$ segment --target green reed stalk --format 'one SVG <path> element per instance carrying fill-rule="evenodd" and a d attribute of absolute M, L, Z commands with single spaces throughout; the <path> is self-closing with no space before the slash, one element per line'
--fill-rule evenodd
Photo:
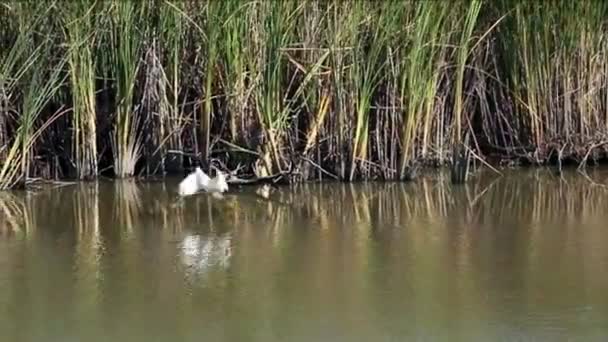
<path fill-rule="evenodd" d="M 456 60 L 455 92 L 454 95 L 454 119 L 453 144 L 459 144 L 462 140 L 462 119 L 464 108 L 465 97 L 464 88 L 465 78 L 464 80 L 465 71 L 471 52 L 474 31 L 482 5 L 482 0 L 472 0 L 467 8 L 463 26 L 457 51 Z"/>
<path fill-rule="evenodd" d="M 251 37 L 256 45 L 258 57 L 250 62 L 250 68 L 259 79 L 255 93 L 258 116 L 263 129 L 266 140 L 263 148 L 266 173 L 281 172 L 284 168 L 284 155 L 282 150 L 288 124 L 288 120 L 292 107 L 288 96 L 296 87 L 292 85 L 293 79 L 288 78 L 288 68 L 282 49 L 287 48 L 294 40 L 295 33 L 294 26 L 296 17 L 302 8 L 296 1 L 291 0 L 287 1 L 259 3 L 256 7 L 257 12 L 256 25 Z"/>
<path fill-rule="evenodd" d="M 543 134 L 540 115 L 548 108 L 543 108 L 545 103 L 539 95 L 544 94 L 551 94 L 555 93 L 551 88 L 553 84 L 548 78 L 549 74 L 550 63 L 549 59 L 552 53 L 546 33 L 543 29 L 544 25 L 537 25 L 533 22 L 527 22 L 526 14 L 522 13 L 522 7 L 518 6 L 516 10 L 516 14 L 517 26 L 521 25 L 521 30 L 516 37 L 521 37 L 523 48 L 521 59 L 525 81 L 523 98 L 528 98 L 526 113 L 529 120 L 528 126 L 533 138 L 533 144 L 538 147 L 541 142 Z M 537 7 L 531 15 L 541 16 L 545 9 Z M 552 27 L 552 20 L 545 23 Z"/>
<path fill-rule="evenodd" d="M 25 183 L 29 177 L 29 172 L 32 161 L 31 151 L 38 139 L 49 125 L 60 116 L 64 112 L 57 112 L 44 122 L 37 126 L 38 119 L 45 107 L 55 95 L 64 82 L 66 77 L 62 73 L 61 69 L 66 61 L 63 59 L 51 67 L 55 68 L 49 74 L 46 69 L 39 65 L 35 65 L 32 77 L 28 80 L 29 84 L 23 96 L 23 101 L 17 120 L 18 129 L 17 129 L 12 143 L 8 152 L 8 156 L 4 163 L 0 172 L 0 189 L 4 189 L 12 187 L 18 183 Z M 50 54 L 51 52 L 45 49 L 44 54 Z"/>
<path fill-rule="evenodd" d="M 0 190 L 8 189 L 20 184 L 24 185 L 29 175 L 32 156 L 30 152 L 42 133 L 59 114 L 53 115 L 46 121 L 41 123 L 37 122 L 45 106 L 49 103 L 63 83 L 62 70 L 65 60 L 61 59 L 47 69 L 43 62 L 48 62 L 52 49 L 51 40 L 46 36 L 34 46 L 34 35 L 39 28 L 41 22 L 47 17 L 49 9 L 46 4 L 17 4 L 12 8 L 13 14 L 17 19 L 15 38 L 12 44 L 0 56 L 0 84 L 2 99 L 2 106 L 0 114 L 13 113 L 7 117 L 14 120 L 16 128 L 12 134 L 2 147 L 5 152 L 4 158 L 0 161 Z"/>
<path fill-rule="evenodd" d="M 165 95 L 161 100 L 165 110 L 160 110 L 162 132 L 161 137 L 163 142 L 166 142 L 166 149 L 175 152 L 164 156 L 165 158 L 165 170 L 170 171 L 177 171 L 181 170 L 183 162 L 182 155 L 177 152 L 183 150 L 183 144 L 181 138 L 182 133 L 186 124 L 185 115 L 180 105 L 180 94 L 184 88 L 181 70 L 186 40 L 184 36 L 186 32 L 187 26 L 183 17 L 183 9 L 180 3 L 168 3 L 166 2 L 161 5 L 159 22 L 161 39 L 161 47 L 164 51 L 165 60 L 164 65 L 164 79 L 167 87 Z"/>
<path fill-rule="evenodd" d="M 513 14 L 507 18 L 501 37 L 503 44 L 500 49 L 505 56 L 505 66 L 517 113 L 515 119 L 521 122 L 522 129 L 518 130 L 520 146 L 532 146 L 535 161 L 543 161 L 555 150 L 561 160 L 569 155 L 581 158 L 598 140 L 606 139 L 605 134 L 598 134 L 608 126 L 606 95 L 597 89 L 599 85 L 605 83 L 608 77 L 603 59 L 607 46 L 604 19 L 608 12 L 608 5 L 602 2 L 576 2 L 558 1 L 552 6 L 519 1 L 499 3 L 503 12 L 512 7 Z"/>
<path fill-rule="evenodd" d="M 134 100 L 137 74 L 140 67 L 142 46 L 143 39 L 141 29 L 137 24 L 145 15 L 145 4 L 140 4 L 130 1 L 116 1 L 109 3 L 112 18 L 110 32 L 110 40 L 112 49 L 109 53 L 111 62 L 110 71 L 116 83 L 116 115 L 114 123 L 114 132 L 112 138 L 112 143 L 114 162 L 114 172 L 117 177 L 122 178 L 133 176 L 136 164 L 141 154 L 140 131 L 138 133 L 139 117 L 133 106 Z"/>
<path fill-rule="evenodd" d="M 95 8 L 93 2 L 86 0 L 79 0 L 68 3 L 63 14 L 64 25 L 66 29 L 66 38 L 70 50 L 68 58 L 73 101 L 73 140 L 72 157 L 75 165 L 78 178 L 94 178 L 97 174 L 97 150 L 96 117 L 95 82 L 95 67 L 93 55 L 94 21 Z"/>
<path fill-rule="evenodd" d="M 142 148 L 142 158 L 145 162 L 145 171 L 147 175 L 155 175 L 162 174 L 168 171 L 174 173 L 182 170 L 183 156 L 183 150 L 180 137 L 185 127 L 186 121 L 179 102 L 182 85 L 180 81 L 182 76 L 180 72 L 185 51 L 184 47 L 185 19 L 184 4 L 179 2 L 174 3 L 166 1 L 155 7 L 150 7 L 146 9 L 156 20 L 146 22 L 139 25 L 144 27 L 146 45 L 145 50 L 145 61 L 142 66 L 144 71 L 139 74 L 145 80 L 141 91 L 141 116 L 142 124 L 140 128 L 142 136 L 141 144 Z"/>
<path fill-rule="evenodd" d="M 349 71 L 353 64 L 353 52 L 358 40 L 358 25 L 360 21 L 361 13 L 351 6 L 351 2 L 335 1 L 328 9 L 328 26 L 327 39 L 330 51 L 328 64 L 331 71 L 330 77 L 332 89 L 332 101 L 333 105 L 330 109 L 333 113 L 328 134 L 330 141 L 330 153 L 334 155 L 332 159 L 335 165 L 336 172 L 341 179 L 348 179 L 348 161 L 351 157 L 353 149 L 353 134 L 351 116 L 354 110 L 354 98 L 352 94 L 355 90 L 354 80 Z"/>
<path fill-rule="evenodd" d="M 224 5 L 221 1 L 208 1 L 205 7 L 206 21 L 205 31 L 206 41 L 206 47 L 205 66 L 203 91 L 204 97 L 201 118 L 202 148 L 201 150 L 203 161 L 209 158 L 210 149 L 211 121 L 213 113 L 213 100 L 214 83 L 219 54 L 219 40 L 222 28 L 222 22 L 220 17 L 222 9 Z"/>
<path fill-rule="evenodd" d="M 29 176 L 30 163 L 32 157 L 30 153 L 37 140 L 48 126 L 63 113 L 58 111 L 43 123 L 36 127 L 36 123 L 43 110 L 63 85 L 67 77 L 63 72 L 62 69 L 66 62 L 66 58 L 62 58 L 56 65 L 52 65 L 50 72 L 43 68 L 37 68 L 34 72 L 29 85 L 24 95 L 22 111 L 19 120 L 19 129 L 17 135 L 17 141 L 20 141 L 22 175 L 26 180 Z M 44 52 L 47 56 L 51 56 L 52 52 L 48 50 Z"/>
<path fill-rule="evenodd" d="M 42 46 L 40 46 L 31 53 L 29 47 L 32 31 L 26 30 L 17 33 L 16 41 L 8 50 L 8 54 L 3 54 L 0 63 L 0 85 L 2 92 L 2 105 L 1 112 L 3 119 L 8 121 L 9 117 L 8 112 L 16 110 L 17 104 L 11 102 L 11 97 L 19 91 L 18 86 L 18 82 L 28 74 L 32 68 L 38 67 L 37 62 L 40 57 Z M 15 186 L 18 181 L 22 180 L 23 175 L 20 175 L 22 158 L 20 145 L 21 146 L 24 132 L 22 130 L 14 133 L 12 137 L 7 137 L 2 146 L 2 159 L 0 162 L 0 189 L 3 190 Z M 17 116 L 16 121 L 21 118 L 20 112 Z"/>
<path fill-rule="evenodd" d="M 251 48 L 250 41 L 247 37 L 249 32 L 246 18 L 249 18 L 254 2 L 245 2 L 238 0 L 225 0 L 223 10 L 225 20 L 222 25 L 222 46 L 221 50 L 224 70 L 224 74 L 226 78 L 226 90 L 228 94 L 227 104 L 230 115 L 230 135 L 233 143 L 245 143 L 249 148 L 250 122 L 256 119 L 249 114 L 249 100 L 247 84 L 252 79 L 248 77 L 247 68 L 247 62 L 249 57 L 247 51 Z"/>
<path fill-rule="evenodd" d="M 356 2 L 353 11 L 358 15 L 355 17 L 357 21 L 350 23 L 358 26 L 359 32 L 358 43 L 354 51 L 354 63 L 350 77 L 353 79 L 355 90 L 354 98 L 355 108 L 355 132 L 353 142 L 349 180 L 353 180 L 359 163 L 363 162 L 367 159 L 369 134 L 368 130 L 369 124 L 369 116 L 371 109 L 372 99 L 380 78 L 382 70 L 380 59 L 384 42 L 384 31 L 383 27 L 386 23 L 384 20 L 380 23 L 371 23 L 367 14 L 374 9 L 368 7 L 368 4 L 364 2 Z M 385 19 L 384 15 L 389 15 L 391 11 L 385 11 L 379 10 L 375 17 Z M 383 2 L 383 7 L 387 8 L 391 2 Z M 366 39 L 367 33 L 371 36 Z"/>
<path fill-rule="evenodd" d="M 6 160 L 6 152 L 9 140 L 8 131 L 9 102 L 7 90 L 5 84 L 5 76 L 4 69 L 7 65 L 5 63 L 7 52 L 6 50 L 0 52 L 0 128 L 0 161 Z M 13 23 L 9 18 L 8 13 L 8 9 L 0 6 L 0 35 L 3 37 L 9 37 L 13 31 L 12 25 Z M 9 53 L 13 49 L 7 49 Z M 0 162 L 0 168 L 2 165 Z"/>
<path fill-rule="evenodd" d="M 403 21 L 406 21 L 412 29 L 404 31 L 401 38 L 403 46 L 399 52 L 401 60 L 396 71 L 401 74 L 399 78 L 399 94 L 403 109 L 403 129 L 401 137 L 402 148 L 399 175 L 400 179 L 406 177 L 406 168 L 416 156 L 415 150 L 417 146 L 422 150 L 421 154 L 424 158 L 427 152 L 432 128 L 432 121 L 435 113 L 436 99 L 439 95 L 438 83 L 440 78 L 446 71 L 441 67 L 445 62 L 447 46 L 450 36 L 449 31 L 448 8 L 440 3 L 431 1 L 427 2 L 414 2 L 409 4 L 413 9 L 411 14 L 404 13 Z M 418 129 L 422 129 L 422 139 L 417 141 Z M 405 16 L 412 16 L 409 20 Z"/>

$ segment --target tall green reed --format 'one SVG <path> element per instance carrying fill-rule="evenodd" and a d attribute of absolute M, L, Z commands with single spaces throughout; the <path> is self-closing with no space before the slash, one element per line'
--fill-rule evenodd
<path fill-rule="evenodd" d="M 471 56 L 475 30 L 478 18 L 482 5 L 482 0 L 472 0 L 465 11 L 464 23 L 462 24 L 462 28 L 456 54 L 456 68 L 454 98 L 453 122 L 453 143 L 458 144 L 462 142 L 463 115 L 471 115 L 467 113 L 464 113 L 467 96 L 465 93 L 465 69 L 467 68 L 469 59 Z"/>
<path fill-rule="evenodd" d="M 204 76 L 203 95 L 204 97 L 201 115 L 201 136 L 202 142 L 201 157 L 205 160 L 209 159 L 211 146 L 211 127 L 213 111 L 213 100 L 214 84 L 217 68 L 218 61 L 220 54 L 219 50 L 220 46 L 220 36 L 223 24 L 221 15 L 223 14 L 222 7 L 225 5 L 219 1 L 208 1 L 205 7 L 206 21 L 204 35 L 206 47 L 205 50 Z"/>
<path fill-rule="evenodd" d="M 256 109 L 260 123 L 263 129 L 264 139 L 262 150 L 263 155 L 259 170 L 260 175 L 283 171 L 286 165 L 283 144 L 285 142 L 289 118 L 293 104 L 289 96 L 298 86 L 293 84 L 294 79 L 288 73 L 288 66 L 287 61 L 283 54 L 283 49 L 294 43 L 295 25 L 295 19 L 303 7 L 298 2 L 290 0 L 281 2 L 265 2 L 256 4 L 253 14 L 256 25 L 251 34 L 252 43 L 255 50 L 250 52 L 255 54 L 256 58 L 249 59 L 249 68 L 254 76 L 256 86 L 254 90 Z"/>
<path fill-rule="evenodd" d="M 96 84 L 95 52 L 94 48 L 95 30 L 95 3 L 85 0 L 77 0 L 66 4 L 62 13 L 63 25 L 65 29 L 66 41 L 69 47 L 68 61 L 70 76 L 73 110 L 73 119 L 72 158 L 75 165 L 78 178 L 82 179 L 96 177 L 98 172 L 97 159 L 98 158 L 96 120 L 96 100 L 95 96 Z"/>
<path fill-rule="evenodd" d="M 179 3 L 172 4 L 165 1 L 159 8 L 159 32 L 160 38 L 158 43 L 161 51 L 157 57 L 164 60 L 161 66 L 163 76 L 159 85 L 164 91 L 161 97 L 161 107 L 159 111 L 161 132 L 160 137 L 162 149 L 158 152 L 163 159 L 163 165 L 166 171 L 173 172 L 181 170 L 183 162 L 183 157 L 179 152 L 183 151 L 183 143 L 181 138 L 187 122 L 186 115 L 180 102 L 180 97 L 185 87 L 184 82 L 182 62 L 185 56 L 187 24 L 183 14 L 183 5 Z"/>
<path fill-rule="evenodd" d="M 398 26 L 398 12 L 400 7 L 396 2 L 388 1 L 383 3 L 376 8 L 367 2 L 356 2 L 353 7 L 353 15 L 351 24 L 358 34 L 357 44 L 353 51 L 353 63 L 350 76 L 353 81 L 353 96 L 355 123 L 349 180 L 353 180 L 358 166 L 367 161 L 368 156 L 369 126 L 369 116 L 372 111 L 373 99 L 385 71 L 385 50 L 391 30 Z M 375 19 L 381 20 L 378 23 Z"/>
<path fill-rule="evenodd" d="M 558 1 L 551 6 L 523 1 L 507 2 L 499 2 L 499 12 L 511 11 L 500 32 L 500 52 L 503 56 L 505 78 L 512 95 L 514 114 L 508 118 L 517 125 L 510 132 L 516 139 L 513 147 L 496 142 L 499 149 L 516 148 L 528 159 L 535 162 L 542 162 L 555 152 L 560 159 L 568 157 L 582 158 L 597 143 L 606 140 L 606 134 L 601 134 L 608 125 L 606 94 L 602 89 L 608 77 L 604 59 L 607 50 L 604 19 L 608 12 L 608 5 L 602 2 L 587 1 L 581 2 Z M 490 134 L 498 135 L 498 127 Z"/>
<path fill-rule="evenodd" d="M 136 164 L 141 156 L 141 136 L 138 127 L 140 123 L 140 116 L 135 105 L 135 91 L 138 72 L 141 66 L 142 48 L 144 33 L 138 24 L 145 19 L 147 3 L 138 3 L 130 1 L 112 1 L 106 3 L 106 14 L 111 16 L 109 32 L 109 41 L 110 49 L 108 53 L 109 61 L 107 73 L 114 79 L 116 90 L 116 102 L 114 126 L 111 142 L 114 161 L 114 174 L 120 178 L 133 176 Z"/>
<path fill-rule="evenodd" d="M 432 142 L 433 122 L 437 115 L 438 98 L 446 95 L 440 93 L 439 82 L 446 74 L 447 56 L 450 50 L 449 44 L 451 36 L 450 32 L 452 23 L 449 16 L 449 8 L 438 2 L 410 2 L 408 11 L 401 14 L 402 20 L 407 26 L 398 37 L 395 43 L 398 48 L 395 52 L 394 75 L 398 89 L 399 104 L 403 112 L 401 139 L 401 155 L 399 165 L 399 178 L 405 178 L 407 174 L 407 169 L 418 157 L 427 158 Z M 435 147 L 438 151 L 441 147 L 436 141 Z M 443 136 L 441 130 L 436 134 Z"/>
<path fill-rule="evenodd" d="M 146 10 L 153 19 L 146 23 L 142 23 L 137 27 L 145 33 L 141 77 L 143 78 L 141 90 L 141 105 L 142 124 L 139 129 L 142 133 L 142 158 L 145 162 L 144 171 L 147 175 L 158 175 L 167 172 L 181 172 L 183 162 L 183 146 L 181 137 L 187 125 L 188 118 L 180 102 L 185 86 L 183 78 L 183 65 L 184 57 L 187 53 L 185 44 L 186 22 L 187 18 L 184 12 L 184 3 L 163 2 L 157 6 L 151 7 Z"/>
<path fill-rule="evenodd" d="M 42 117 L 43 112 L 55 95 L 65 80 L 62 68 L 66 61 L 60 54 L 58 58 L 51 58 L 54 54 L 53 43 L 49 37 L 45 37 L 34 44 L 34 36 L 44 18 L 48 15 L 50 8 L 42 4 L 26 4 L 15 4 L 12 14 L 18 18 L 14 40 L 3 54 L 0 63 L 0 86 L 3 97 L 2 112 L 11 114 L 7 116 L 14 121 L 15 127 L 11 135 L 3 147 L 6 154 L 0 162 L 0 189 L 6 189 L 19 185 L 25 185 L 28 180 L 33 157 L 32 152 L 38 139 L 49 125 L 65 112 L 58 111 L 47 117 Z"/>
<path fill-rule="evenodd" d="M 221 40 L 220 58 L 223 62 L 223 75 L 225 79 L 226 104 L 229 114 L 229 130 L 232 143 L 241 144 L 251 148 L 254 142 L 251 138 L 253 125 L 256 119 L 251 105 L 252 79 L 248 67 L 251 56 L 248 52 L 251 47 L 251 40 L 248 36 L 250 31 L 248 27 L 248 19 L 256 2 L 246 2 L 238 0 L 227 0 L 223 3 L 223 18 Z"/>

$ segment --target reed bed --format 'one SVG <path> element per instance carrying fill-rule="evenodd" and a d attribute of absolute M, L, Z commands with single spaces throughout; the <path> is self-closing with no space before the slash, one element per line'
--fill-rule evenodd
<path fill-rule="evenodd" d="M 0 189 L 24 186 L 37 179 L 62 178 L 94 179 L 102 173 L 122 178 L 143 175 L 181 174 L 193 165 L 213 163 L 259 176 L 290 172 L 293 180 L 324 179 L 407 179 L 411 168 L 420 165 L 442 166 L 464 151 L 493 162 L 507 160 L 539 164 L 572 160 L 582 165 L 606 159 L 608 139 L 608 108 L 605 19 L 608 6 L 598 1 L 459 1 L 449 5 L 438 1 L 261 1 L 239 0 L 189 2 L 166 0 L 156 2 L 80 0 L 69 2 L 49 1 L 0 1 Z"/>

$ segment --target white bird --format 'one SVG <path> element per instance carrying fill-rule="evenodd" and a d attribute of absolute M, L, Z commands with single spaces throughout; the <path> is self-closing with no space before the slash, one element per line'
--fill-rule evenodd
<path fill-rule="evenodd" d="M 186 196 L 194 194 L 200 191 L 215 193 L 217 192 L 222 193 L 228 190 L 228 185 L 224 174 L 218 170 L 215 178 L 211 178 L 198 167 L 196 167 L 195 171 L 190 174 L 181 182 L 180 181 L 178 192 L 180 196 Z"/>
<path fill-rule="evenodd" d="M 211 192 L 217 192 L 222 193 L 228 191 L 228 186 L 225 175 L 221 171 L 217 170 L 217 174 L 215 178 L 209 180 L 208 183 L 207 187 L 204 191 Z"/>

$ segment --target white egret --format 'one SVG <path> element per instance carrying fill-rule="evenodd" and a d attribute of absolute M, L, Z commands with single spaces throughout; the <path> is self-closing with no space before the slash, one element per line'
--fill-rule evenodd
<path fill-rule="evenodd" d="M 180 196 L 185 196 L 192 195 L 200 191 L 203 191 L 213 193 L 222 193 L 228 190 L 228 186 L 225 175 L 220 171 L 218 169 L 216 177 L 211 178 L 197 166 L 195 171 L 189 174 L 179 185 L 178 192 Z"/>

